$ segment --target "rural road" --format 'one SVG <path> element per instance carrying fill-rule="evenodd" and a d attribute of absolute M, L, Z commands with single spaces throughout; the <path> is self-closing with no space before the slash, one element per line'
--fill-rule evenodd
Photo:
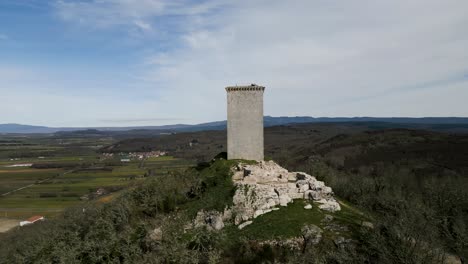
<path fill-rule="evenodd" d="M 6 196 L 12 193 L 28 188 L 38 184 L 40 184 L 49 180 L 55 177 L 51 177 L 49 178 L 48 178 L 38 182 L 24 186 L 14 190 L 1 194 L 1 196 Z M 65 172 L 60 175 L 59 176 L 59 177 L 67 174 L 73 172 L 73 170 L 70 170 Z"/>

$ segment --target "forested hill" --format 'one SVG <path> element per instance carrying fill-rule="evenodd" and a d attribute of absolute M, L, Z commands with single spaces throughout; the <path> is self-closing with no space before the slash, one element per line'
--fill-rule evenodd
<path fill-rule="evenodd" d="M 399 128 L 383 129 L 373 124 L 355 123 L 320 124 L 297 124 L 265 128 L 265 156 L 292 171 L 302 171 L 315 176 L 330 186 L 345 212 L 328 217 L 335 224 L 333 217 L 361 223 L 360 214 L 372 222 L 369 228 L 353 225 L 338 231 L 347 233 L 351 238 L 348 244 L 333 237 L 325 239 L 330 230 L 325 230 L 323 242 L 317 245 L 306 245 L 300 250 L 293 250 L 279 243 L 273 247 L 260 243 L 261 239 L 285 239 L 298 236 L 303 223 L 323 214 L 302 215 L 304 205 L 296 202 L 284 210 L 258 217 L 244 233 L 237 228 L 226 228 L 219 232 L 207 232 L 205 228 L 187 232 L 184 227 L 202 210 L 223 210 L 232 200 L 231 161 L 212 158 L 226 149 L 226 131 L 206 131 L 174 134 L 159 137 L 127 139 L 101 149 L 102 152 L 123 152 L 147 150 L 167 150 L 172 156 L 202 161 L 198 166 L 185 172 L 171 173 L 161 177 L 153 177 L 132 189 L 110 204 L 89 205 L 84 212 L 82 207 L 66 212 L 61 219 L 23 228 L 7 234 L 0 241 L 0 263 L 70 262 L 93 263 L 364 263 L 445 263 L 446 257 L 451 256 L 455 263 L 465 263 L 468 258 L 468 165 L 468 134 L 454 134 Z M 292 234 L 282 237 L 277 234 Z"/>
<path fill-rule="evenodd" d="M 468 134 L 441 133 L 432 131 L 382 127 L 380 123 L 349 123 L 323 124 L 298 124 L 265 128 L 265 156 L 294 171 L 304 171 L 318 177 L 330 185 L 338 196 L 375 215 L 378 220 L 375 232 L 363 241 L 366 252 L 378 257 L 380 263 L 431 263 L 423 255 L 427 248 L 442 248 L 465 259 L 468 259 L 468 224 L 468 192 Z M 127 139 L 100 151 L 135 151 L 139 149 L 166 149 L 173 155 L 189 159 L 206 160 L 215 154 L 226 149 L 226 136 L 224 131 L 206 131 L 202 132 L 184 133 L 156 138 Z"/>
<path fill-rule="evenodd" d="M 456 117 L 429 117 L 419 118 L 397 117 L 384 118 L 376 117 L 311 117 L 307 116 L 285 117 L 278 117 L 264 116 L 264 123 L 265 127 L 298 123 L 356 123 L 354 122 L 365 123 L 372 122 L 377 124 L 382 127 L 394 127 L 414 129 L 427 129 L 440 131 L 461 132 L 468 132 L 468 118 Z M 146 130 L 156 131 L 161 133 L 174 132 L 214 130 L 222 130 L 226 129 L 226 120 L 222 121 L 217 121 L 192 125 L 184 124 L 179 124 L 156 126 L 136 126 L 114 127 L 57 127 L 37 126 L 17 124 L 0 124 L 0 133 L 18 133 L 27 134 L 34 133 L 43 134 L 61 132 L 71 132 L 85 130 L 95 130 L 111 132 L 123 132 L 135 130 L 137 131 Z"/>

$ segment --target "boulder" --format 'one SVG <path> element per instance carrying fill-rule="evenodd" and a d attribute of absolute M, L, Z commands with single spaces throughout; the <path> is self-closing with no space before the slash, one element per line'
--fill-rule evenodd
<path fill-rule="evenodd" d="M 323 181 L 313 181 L 309 182 L 310 189 L 313 190 L 318 190 L 318 191 L 322 190 L 322 189 L 325 185 Z"/>
<path fill-rule="evenodd" d="M 302 199 L 304 198 L 304 194 L 302 193 L 294 192 L 296 193 L 289 193 L 290 198 L 294 200 L 295 199 Z"/>
<path fill-rule="evenodd" d="M 322 193 L 323 192 L 317 191 L 311 191 L 309 195 L 309 197 L 310 199 L 318 201 L 319 200 L 323 199 L 324 197 Z"/>
<path fill-rule="evenodd" d="M 261 215 L 265 213 L 264 212 L 263 210 L 256 210 L 254 213 L 253 217 L 256 218 Z"/>
<path fill-rule="evenodd" d="M 361 224 L 361 226 L 371 229 L 374 229 L 374 224 L 370 222 L 366 221 L 363 221 Z"/>
<path fill-rule="evenodd" d="M 304 209 L 312 209 L 312 205 L 310 204 L 306 204 L 308 205 L 304 206 Z"/>
<path fill-rule="evenodd" d="M 323 186 L 325 187 L 322 187 L 322 193 L 325 194 L 331 194 L 332 192 L 332 188 L 327 186 Z"/>
<path fill-rule="evenodd" d="M 299 190 L 299 192 L 302 192 L 303 193 L 310 189 L 309 185 L 309 182 L 305 180 L 298 180 L 296 183 L 296 185 Z"/>
<path fill-rule="evenodd" d="M 280 207 L 281 206 L 288 206 L 286 205 L 292 201 L 292 199 L 287 195 L 280 195 L 279 200 Z"/>
<path fill-rule="evenodd" d="M 244 178 L 242 172 L 238 173 L 233 173 L 232 180 L 235 181 L 239 181 L 243 179 Z"/>
<path fill-rule="evenodd" d="M 341 244 L 345 243 L 345 241 L 346 241 L 344 237 L 339 236 L 333 240 L 334 244 L 339 247 Z"/>
<path fill-rule="evenodd" d="M 331 198 L 332 199 L 322 199 L 318 201 L 320 203 L 319 208 L 326 211 L 333 212 L 340 211 L 341 209 L 340 205 L 339 204 L 335 199 Z"/>
<path fill-rule="evenodd" d="M 302 236 L 304 240 L 304 244 L 307 245 L 315 245 L 319 243 L 321 241 L 322 237 L 322 228 L 321 230 L 318 226 L 311 224 L 310 225 L 306 225 L 302 227 L 301 232 Z"/>
<path fill-rule="evenodd" d="M 296 182 L 297 180 L 296 174 L 292 173 L 288 173 L 288 181 L 291 182 Z"/>
<path fill-rule="evenodd" d="M 151 233 L 150 231 L 149 237 L 151 240 L 156 241 L 161 241 L 162 239 L 162 230 L 159 226 L 158 228 L 155 228 Z"/>
<path fill-rule="evenodd" d="M 224 215 L 219 212 L 215 211 L 206 211 L 202 210 L 198 212 L 196 217 L 194 221 L 194 226 L 197 228 L 205 226 L 208 230 L 220 230 L 224 227 L 223 216 Z"/>
<path fill-rule="evenodd" d="M 323 219 L 322 221 L 325 222 L 329 222 L 333 221 L 334 217 L 328 214 L 326 214 Z"/>
<path fill-rule="evenodd" d="M 252 224 L 254 222 L 250 221 L 247 221 L 243 223 L 238 226 L 239 231 L 240 230 L 247 226 L 248 225 Z"/>

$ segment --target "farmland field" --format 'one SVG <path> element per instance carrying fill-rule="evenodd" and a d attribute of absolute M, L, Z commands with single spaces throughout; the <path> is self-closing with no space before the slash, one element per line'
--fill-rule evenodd
<path fill-rule="evenodd" d="M 43 215 L 47 217 L 53 217 L 62 212 L 65 208 L 88 202 L 106 202 L 118 195 L 120 190 L 139 184 L 146 177 L 156 177 L 178 169 L 182 170 L 190 166 L 192 162 L 174 158 L 170 156 L 150 157 L 142 160 L 132 159 L 128 162 L 121 162 L 121 158 L 127 153 L 118 154 L 112 157 L 105 157 L 98 151 L 100 147 L 114 143 L 113 139 L 108 137 L 100 138 L 58 138 L 50 134 L 49 136 L 0 136 L 0 216 L 4 221 L 11 220 L 21 220 L 34 215 Z"/>

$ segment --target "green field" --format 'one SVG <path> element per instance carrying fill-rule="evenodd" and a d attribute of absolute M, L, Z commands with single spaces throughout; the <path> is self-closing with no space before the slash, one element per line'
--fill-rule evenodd
<path fill-rule="evenodd" d="M 121 190 L 130 186 L 136 185 L 146 177 L 156 177 L 178 169 L 182 170 L 193 164 L 188 161 L 176 159 L 170 156 L 154 157 L 143 160 L 133 160 L 129 162 L 120 162 L 120 155 L 110 159 L 106 159 L 96 150 L 101 146 L 112 143 L 110 138 L 71 138 L 63 139 L 41 136 L 33 137 L 20 137 L 0 138 L 0 217 L 22 219 L 37 214 L 51 217 L 58 214 L 68 207 L 89 201 L 107 201 L 113 197 Z M 31 164 L 35 165 L 31 167 L 8 167 L 17 164 Z M 105 193 L 101 195 L 94 195 L 98 189 L 104 189 Z M 36 168 L 39 164 L 42 168 Z"/>

